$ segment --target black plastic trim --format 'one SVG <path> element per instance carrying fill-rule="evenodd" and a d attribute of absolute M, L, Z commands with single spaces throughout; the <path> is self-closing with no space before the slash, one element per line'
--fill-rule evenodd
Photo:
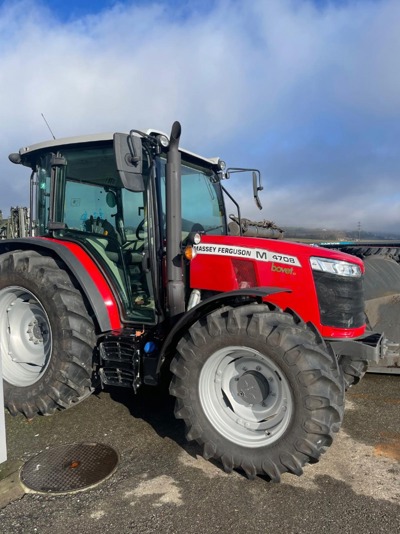
<path fill-rule="evenodd" d="M 364 302 L 363 277 L 356 278 L 340 276 L 329 273 L 317 271 L 313 271 L 314 282 L 318 299 L 321 322 L 323 325 L 338 328 L 357 328 L 365 325 Z"/>

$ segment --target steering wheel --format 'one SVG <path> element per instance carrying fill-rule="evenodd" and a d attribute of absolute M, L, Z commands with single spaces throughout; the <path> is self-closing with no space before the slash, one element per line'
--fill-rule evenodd
<path fill-rule="evenodd" d="M 140 236 L 140 233 L 145 231 L 144 230 L 145 219 L 142 219 L 142 220 L 137 227 L 136 232 L 136 236 L 138 240 L 144 240 L 144 236 Z"/>
<path fill-rule="evenodd" d="M 201 233 L 205 233 L 205 230 L 203 226 L 199 223 L 195 223 L 192 225 L 191 232 Z"/>

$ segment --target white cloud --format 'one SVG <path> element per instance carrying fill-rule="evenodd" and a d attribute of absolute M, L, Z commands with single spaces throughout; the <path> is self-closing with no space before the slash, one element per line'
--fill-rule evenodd
<path fill-rule="evenodd" d="M 396 0 L 332 2 L 323 9 L 310 0 L 279 0 L 244 2 L 225 0 L 186 13 L 168 8 L 167 2 L 123 3 L 103 12 L 63 23 L 42 4 L 33 1 L 4 2 L 0 8 L 0 119 L 1 123 L 0 184 L 2 188 L 0 209 L 27 202 L 28 176 L 24 169 L 9 164 L 6 156 L 24 144 L 41 141 L 50 135 L 40 113 L 45 115 L 57 137 L 102 131 L 126 130 L 151 126 L 168 132 L 173 121 L 179 119 L 183 127 L 183 144 L 189 149 L 212 156 L 220 155 L 231 164 L 260 167 L 264 175 L 264 211 L 253 213 L 250 184 L 240 192 L 240 200 L 247 194 L 249 201 L 244 202 L 245 214 L 271 219 L 282 225 L 290 224 L 309 225 L 325 219 L 325 226 L 353 226 L 357 219 L 370 229 L 394 226 L 400 217 L 388 193 L 397 187 L 400 159 L 396 145 L 400 110 L 400 73 L 397 67 L 400 50 L 400 4 Z"/>

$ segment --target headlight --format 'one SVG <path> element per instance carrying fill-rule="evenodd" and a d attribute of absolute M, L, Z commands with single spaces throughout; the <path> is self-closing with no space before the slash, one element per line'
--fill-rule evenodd
<path fill-rule="evenodd" d="M 162 146 L 165 148 L 167 148 L 169 145 L 169 140 L 167 136 L 162 134 L 161 134 L 157 136 L 157 138 L 161 146 Z"/>
<path fill-rule="evenodd" d="M 360 277 L 362 273 L 360 266 L 356 264 L 344 261 L 337 260 L 318 257 L 311 257 L 310 260 L 311 268 L 315 270 L 346 277 Z"/>
<path fill-rule="evenodd" d="M 221 171 L 225 171 L 227 166 L 226 167 L 226 162 L 220 159 L 218 161 L 219 170 Z"/>

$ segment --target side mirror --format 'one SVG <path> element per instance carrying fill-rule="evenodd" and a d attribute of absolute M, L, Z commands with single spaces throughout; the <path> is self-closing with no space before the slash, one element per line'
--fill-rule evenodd
<path fill-rule="evenodd" d="M 19 153 L 11 153 L 8 157 L 11 162 L 15 164 L 21 164 L 21 157 Z"/>
<path fill-rule="evenodd" d="M 263 188 L 261 184 L 261 175 L 259 171 L 254 171 L 252 172 L 253 184 L 253 195 L 257 206 L 260 210 L 262 209 L 262 205 L 258 195 L 258 192 L 263 190 Z"/>
<path fill-rule="evenodd" d="M 142 145 L 142 141 L 140 137 L 132 134 L 115 133 L 113 137 L 114 141 L 114 151 L 117 169 L 119 173 L 122 182 L 125 188 L 131 191 L 138 192 L 143 192 L 145 189 L 143 177 L 143 166 Z"/>

